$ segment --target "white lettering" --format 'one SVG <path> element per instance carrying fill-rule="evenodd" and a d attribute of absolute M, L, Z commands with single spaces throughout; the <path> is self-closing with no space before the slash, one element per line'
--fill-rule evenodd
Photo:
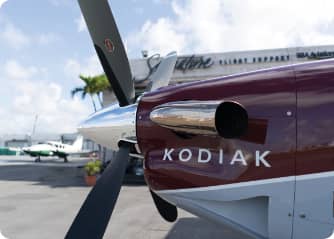
<path fill-rule="evenodd" d="M 219 152 L 219 164 L 223 164 L 224 158 L 224 154 L 222 149 L 220 149 Z"/>
<path fill-rule="evenodd" d="M 225 163 L 224 154 L 224 150 L 219 148 L 219 154 L 216 150 L 214 156 L 213 156 L 211 151 L 209 149 L 201 148 L 198 149 L 198 163 L 209 163 L 212 159 L 217 160 L 219 165 L 223 165 Z M 265 167 L 270 168 L 272 167 L 266 158 L 272 151 L 267 151 L 261 152 L 260 150 L 256 150 L 252 158 L 256 158 L 251 162 L 254 162 L 256 167 Z M 240 149 L 235 151 L 233 156 L 230 162 L 230 165 L 240 165 L 247 166 L 249 162 L 247 162 L 244 152 Z M 193 149 L 185 148 L 181 148 L 177 150 L 178 152 L 178 160 L 184 162 L 190 162 L 193 157 L 193 153 L 196 154 Z M 165 148 L 164 151 L 163 161 L 174 161 L 173 154 L 175 152 L 175 148 Z"/>
<path fill-rule="evenodd" d="M 256 151 L 256 167 L 259 167 L 261 162 L 266 166 L 264 167 L 271 167 L 271 166 L 265 159 L 265 158 L 270 152 L 271 151 L 266 151 L 262 154 L 260 154 L 260 151 Z"/>
<path fill-rule="evenodd" d="M 211 159 L 211 152 L 209 150 L 200 148 L 199 151 L 198 158 L 198 162 L 201 163 L 208 163 Z M 207 158 L 206 159 L 202 159 L 202 155 L 203 153 L 207 154 Z"/>
<path fill-rule="evenodd" d="M 168 159 L 169 161 L 173 161 L 171 154 L 174 150 L 174 148 L 172 148 L 169 150 L 166 148 L 165 150 L 163 159 L 164 161 Z"/>
<path fill-rule="evenodd" d="M 179 152 L 179 160 L 183 162 L 185 162 L 189 161 L 192 157 L 192 153 L 190 149 L 185 149 L 187 148 L 183 149 Z M 184 155 L 186 152 L 187 157 L 184 157 Z"/>
<path fill-rule="evenodd" d="M 241 150 L 237 150 L 234 155 L 232 160 L 230 164 L 233 165 L 234 165 L 235 162 L 240 162 L 243 164 L 241 165 L 247 166 L 247 163 L 245 159 L 242 151 Z"/>

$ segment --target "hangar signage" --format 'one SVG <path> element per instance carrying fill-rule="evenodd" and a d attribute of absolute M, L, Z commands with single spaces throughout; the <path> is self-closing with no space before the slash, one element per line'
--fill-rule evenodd
<path fill-rule="evenodd" d="M 200 69 L 206 69 L 211 67 L 214 63 L 214 61 L 209 57 L 199 56 L 193 55 L 189 57 L 178 57 L 175 67 L 176 70 L 179 70 L 185 72 L 189 70 Z"/>
<path fill-rule="evenodd" d="M 178 57 L 175 67 L 175 70 L 182 71 L 183 73 L 194 70 L 199 69 L 207 69 L 211 68 L 214 64 L 225 65 L 232 65 L 247 64 L 251 63 L 255 64 L 278 62 L 290 62 L 294 56 L 290 54 L 286 54 L 286 51 L 281 54 L 277 52 L 269 55 L 257 56 L 249 56 L 230 58 L 222 58 L 216 61 L 209 56 L 198 55 L 194 55 L 182 57 Z M 314 60 L 319 60 L 323 59 L 334 58 L 334 51 L 328 51 L 302 51 L 296 52 L 295 58 L 299 59 Z"/>
<path fill-rule="evenodd" d="M 318 60 L 325 59 L 334 58 L 334 51 L 319 51 L 315 52 L 298 52 L 296 53 L 296 57 L 300 59 L 302 58 L 306 58 L 312 60 Z"/>

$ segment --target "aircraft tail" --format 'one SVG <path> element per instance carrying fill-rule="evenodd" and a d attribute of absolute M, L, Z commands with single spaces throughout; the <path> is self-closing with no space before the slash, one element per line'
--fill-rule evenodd
<path fill-rule="evenodd" d="M 79 151 L 82 150 L 83 144 L 83 136 L 79 135 L 78 135 L 76 139 L 73 143 L 72 146 Z"/>

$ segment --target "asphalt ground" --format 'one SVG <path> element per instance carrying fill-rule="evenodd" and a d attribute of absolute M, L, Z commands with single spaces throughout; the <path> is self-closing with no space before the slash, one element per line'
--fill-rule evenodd
<path fill-rule="evenodd" d="M 63 238 L 82 203 L 91 189 L 84 184 L 83 171 L 81 167 L 88 159 L 69 158 L 70 162 L 66 163 L 55 158 L 42 158 L 42 163 L 35 163 L 32 158 L 23 156 L 0 156 L 0 239 L 20 239 L 56 239 Z M 244 235 L 206 220 L 199 218 L 179 209 L 179 219 L 174 223 L 165 222 L 158 213 L 154 205 L 147 187 L 142 183 L 131 183 L 132 177 L 127 177 L 127 182 L 122 188 L 116 207 L 109 224 L 104 239 L 124 239 L 129 238 L 142 239 L 158 239 L 169 238 L 174 239 L 189 238 L 200 239 L 204 238 L 221 239 L 248 239 Z M 92 218 L 92 227 L 95 222 Z"/>

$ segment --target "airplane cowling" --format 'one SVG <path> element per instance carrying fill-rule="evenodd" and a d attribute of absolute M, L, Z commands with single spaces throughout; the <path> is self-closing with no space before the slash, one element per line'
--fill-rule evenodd
<path fill-rule="evenodd" d="M 144 166 L 145 178 L 150 187 L 155 190 L 179 189 L 211 186 L 228 184 L 262 179 L 275 178 L 294 175 L 294 168 L 296 143 L 295 126 L 296 93 L 294 69 L 290 66 L 220 78 L 207 81 L 202 81 L 167 87 L 154 92 L 145 94 L 139 102 L 137 113 L 137 140 L 145 159 Z M 184 134 L 157 124 L 150 119 L 150 115 L 154 108 L 164 104 L 181 101 L 188 102 L 195 101 L 204 103 L 214 101 L 230 101 L 239 103 L 247 112 L 249 119 L 248 131 L 242 137 L 229 139 L 216 135 Z"/>

